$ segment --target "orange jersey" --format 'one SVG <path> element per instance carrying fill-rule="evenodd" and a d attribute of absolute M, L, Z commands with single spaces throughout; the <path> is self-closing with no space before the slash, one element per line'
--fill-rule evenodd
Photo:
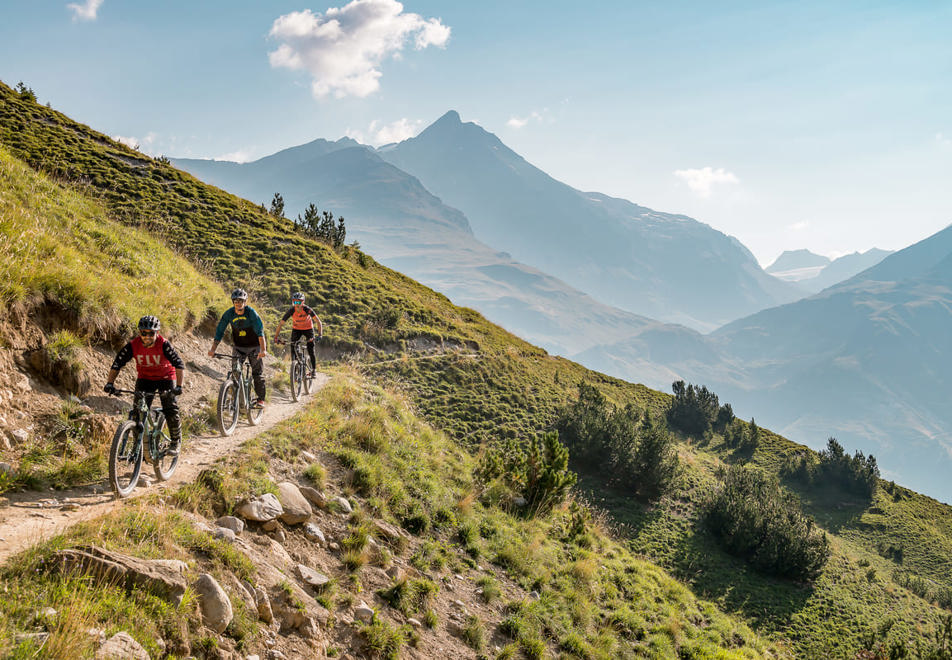
<path fill-rule="evenodd" d="M 314 328 L 313 319 L 318 318 L 313 309 L 304 304 L 293 306 L 284 316 L 282 320 L 287 321 L 290 317 L 292 320 L 292 328 L 295 330 L 309 330 Z"/>

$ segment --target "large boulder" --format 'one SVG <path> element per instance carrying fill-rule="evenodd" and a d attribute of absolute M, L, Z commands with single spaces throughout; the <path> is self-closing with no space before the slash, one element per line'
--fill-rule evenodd
<path fill-rule="evenodd" d="M 144 589 L 178 605 L 181 601 L 187 586 L 185 578 L 186 563 L 176 560 L 144 560 L 93 546 L 58 551 L 55 555 L 53 565 L 59 568 L 65 573 L 76 571 L 93 576 L 108 583 L 121 585 L 127 589 Z"/>
<path fill-rule="evenodd" d="M 192 587 L 199 597 L 203 622 L 209 628 L 220 634 L 224 631 L 233 618 L 233 610 L 231 602 L 227 594 L 214 577 L 208 574 L 201 574 Z"/>
<path fill-rule="evenodd" d="M 151 660 L 149 653 L 133 638 L 127 633 L 123 631 L 116 634 L 107 641 L 98 650 L 95 656 L 96 660 Z"/>
<path fill-rule="evenodd" d="M 283 514 L 284 510 L 281 503 L 275 495 L 270 493 L 264 494 L 242 502 L 237 507 L 236 512 L 245 519 L 257 522 L 265 522 L 276 519 Z"/>
<path fill-rule="evenodd" d="M 285 481 L 278 484 L 278 498 L 283 508 L 283 513 L 279 516 L 283 522 L 289 525 L 299 524 L 305 522 L 311 517 L 312 511 L 311 507 L 307 500 L 301 492 L 297 485 L 291 482 Z"/>

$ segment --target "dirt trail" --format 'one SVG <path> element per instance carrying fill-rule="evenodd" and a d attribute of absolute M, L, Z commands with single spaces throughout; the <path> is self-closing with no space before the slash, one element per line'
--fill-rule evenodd
<path fill-rule="evenodd" d="M 60 491 L 31 491 L 7 493 L 0 507 L 0 563 L 5 562 L 10 556 L 54 535 L 79 522 L 99 516 L 121 505 L 121 501 L 115 499 L 106 480 L 97 484 Z M 273 392 L 271 401 L 265 409 L 258 426 L 250 426 L 244 416 L 231 437 L 222 437 L 216 433 L 186 438 L 177 470 L 168 482 L 156 482 L 151 465 L 147 461 L 143 463 L 142 475 L 150 479 L 151 485 L 142 488 L 142 479 L 132 498 L 157 491 L 163 492 L 180 484 L 190 482 L 204 469 L 245 442 L 299 411 L 311 398 L 306 396 L 296 403 L 287 394 Z M 329 376 L 318 372 L 312 392 L 317 391 L 329 381 Z"/>

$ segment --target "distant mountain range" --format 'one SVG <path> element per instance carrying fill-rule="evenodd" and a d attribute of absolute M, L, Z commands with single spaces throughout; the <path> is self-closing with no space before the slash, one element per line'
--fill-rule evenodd
<path fill-rule="evenodd" d="M 381 157 L 417 177 L 427 189 L 466 214 L 478 238 L 509 253 L 518 260 L 552 274 L 608 304 L 636 313 L 706 331 L 761 309 L 797 299 L 802 291 L 765 273 L 741 242 L 687 216 L 663 213 L 599 193 L 579 191 L 548 176 L 507 147 L 497 137 L 472 122 L 462 123 L 457 112 L 450 111 L 416 137 L 380 150 Z"/>
<path fill-rule="evenodd" d="M 784 281 L 793 282 L 806 291 L 815 293 L 845 280 L 877 264 L 893 252 L 874 248 L 862 253 L 858 252 L 843 256 L 831 261 L 828 257 L 816 254 L 804 249 L 783 252 L 777 260 L 764 270 Z"/>

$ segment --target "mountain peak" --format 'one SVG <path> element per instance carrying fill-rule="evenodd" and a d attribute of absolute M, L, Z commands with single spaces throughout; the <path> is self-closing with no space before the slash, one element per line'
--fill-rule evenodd
<path fill-rule="evenodd" d="M 449 110 L 433 124 L 462 124 L 460 116 L 458 112 L 454 110 Z"/>

